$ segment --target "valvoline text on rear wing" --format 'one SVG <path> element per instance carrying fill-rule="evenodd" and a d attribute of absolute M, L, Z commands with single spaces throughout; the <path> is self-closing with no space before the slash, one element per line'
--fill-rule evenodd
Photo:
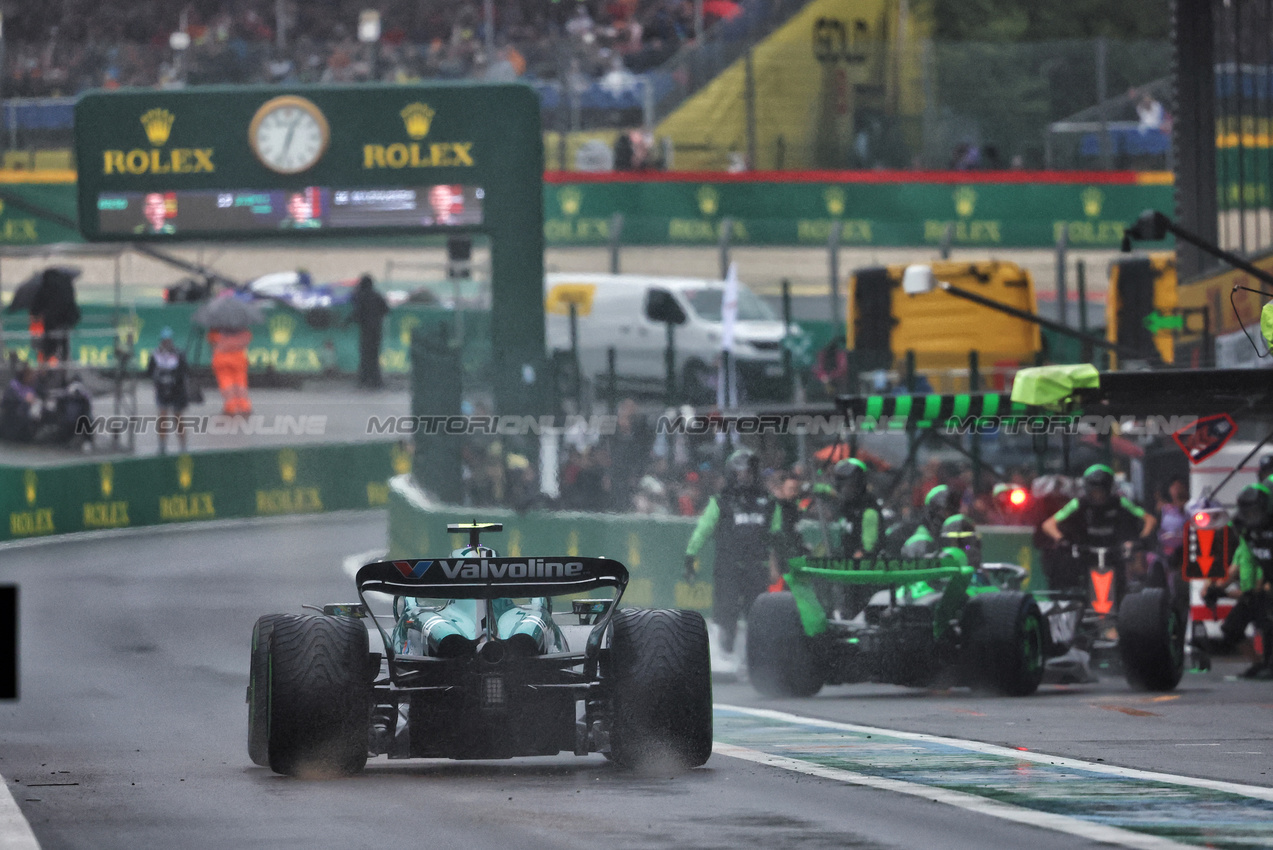
<path fill-rule="evenodd" d="M 630 577 L 623 563 L 607 558 L 569 556 L 565 557 L 520 557 L 407 559 L 369 563 L 358 570 L 356 581 L 360 593 L 371 591 L 398 595 L 485 599 L 573 594 L 605 587 L 615 587 L 621 595 Z"/>

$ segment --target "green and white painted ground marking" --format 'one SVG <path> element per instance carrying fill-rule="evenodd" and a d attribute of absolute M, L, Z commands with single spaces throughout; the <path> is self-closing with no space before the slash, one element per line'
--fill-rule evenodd
<path fill-rule="evenodd" d="M 1184 847 L 1237 848 L 1273 847 L 1273 788 L 1138 770 L 953 738 L 840 723 L 767 710 L 717 704 L 715 714 L 715 753 L 836 781 L 923 797 L 994 817 L 1108 843 L 1147 850 Z"/>

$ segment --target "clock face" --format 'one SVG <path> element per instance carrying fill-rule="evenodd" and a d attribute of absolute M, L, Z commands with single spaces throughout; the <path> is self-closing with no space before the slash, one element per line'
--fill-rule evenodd
<path fill-rule="evenodd" d="M 329 140 L 329 126 L 321 111 L 309 99 L 293 96 L 282 96 L 269 101 L 261 106 L 252 120 L 249 130 L 249 142 L 261 163 L 277 173 L 296 174 L 309 169 L 319 160 L 325 151 Z"/>

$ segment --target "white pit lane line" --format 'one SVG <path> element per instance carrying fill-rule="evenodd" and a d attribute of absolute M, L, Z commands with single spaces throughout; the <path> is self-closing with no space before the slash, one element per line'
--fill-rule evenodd
<path fill-rule="evenodd" d="M 1002 802 L 990 798 L 914 782 L 874 776 L 847 769 L 828 767 L 811 762 L 717 741 L 712 753 L 838 782 L 904 794 L 950 805 L 983 815 L 1072 835 L 1088 840 L 1147 850 L 1194 847 L 1162 837 Z M 1273 788 L 1140 770 L 994 745 L 976 741 L 830 721 L 772 710 L 717 704 L 716 709 L 787 723 L 943 745 L 981 754 L 999 756 L 1051 766 L 1064 767 L 1126 778 L 1222 792 L 1273 802 Z"/>
<path fill-rule="evenodd" d="M 1210 790 L 1273 802 L 1273 788 L 1135 769 L 995 745 L 977 741 L 837 722 L 772 710 L 717 704 L 714 708 L 783 722 L 939 744 L 984 754 L 1007 757 L 1020 761 L 1029 761 L 1044 765 L 1064 767 L 1132 779 L 1176 785 L 1190 788 Z"/>
<path fill-rule="evenodd" d="M 0 775 L 0 850 L 39 850 L 40 846 L 34 834 L 9 790 L 9 781 Z"/>
<path fill-rule="evenodd" d="M 1161 838 L 1063 816 L 1015 806 L 970 794 L 904 781 L 875 777 L 847 770 L 825 767 L 805 761 L 770 754 L 738 746 L 716 742 L 712 754 L 740 759 L 830 780 L 913 796 L 958 807 L 979 814 L 1072 835 L 1089 840 L 1143 850 L 1181 850 L 1192 846 Z"/>

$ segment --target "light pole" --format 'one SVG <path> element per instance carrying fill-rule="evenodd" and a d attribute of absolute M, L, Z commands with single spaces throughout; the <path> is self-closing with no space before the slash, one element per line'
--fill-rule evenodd
<path fill-rule="evenodd" d="M 378 80 L 380 76 L 380 50 L 381 24 L 380 13 L 372 8 L 360 12 L 357 30 L 358 40 L 362 43 L 370 46 L 371 54 L 371 76 L 373 80 Z"/>
<path fill-rule="evenodd" d="M 169 40 L 170 47 L 174 52 L 174 82 L 184 86 L 185 80 L 185 66 L 184 59 L 185 51 L 189 48 L 191 41 L 189 34 L 183 28 L 171 33 Z"/>

